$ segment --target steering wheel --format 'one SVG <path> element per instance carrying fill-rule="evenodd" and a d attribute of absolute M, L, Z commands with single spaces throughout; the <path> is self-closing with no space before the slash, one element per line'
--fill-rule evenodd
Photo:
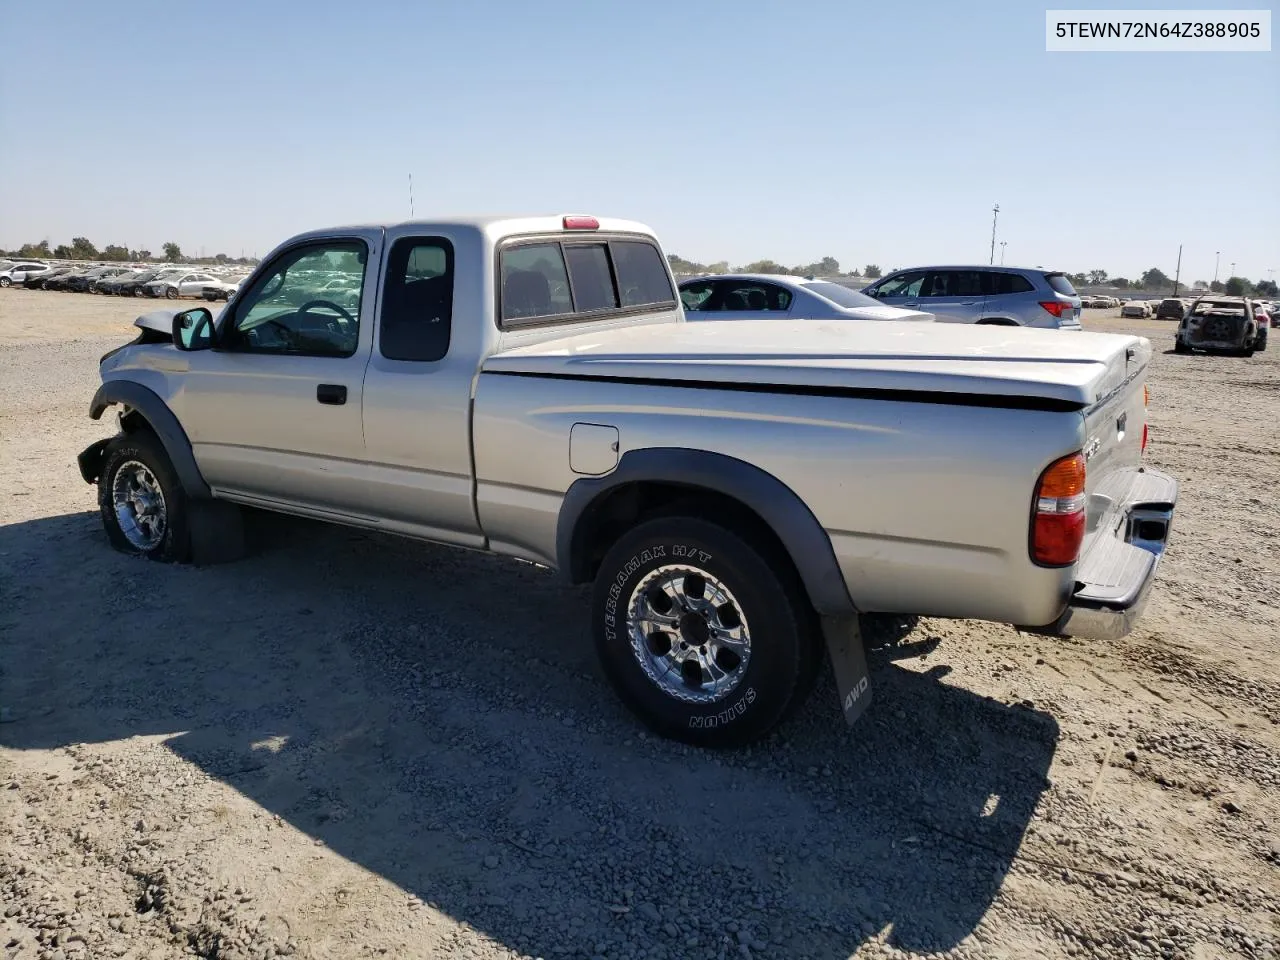
<path fill-rule="evenodd" d="M 255 336 L 260 328 L 274 327 L 278 330 L 284 342 L 292 345 L 294 335 L 294 331 L 288 326 L 280 321 L 275 319 L 266 319 L 244 330 L 237 331 L 238 335 L 249 337 Z"/>
<path fill-rule="evenodd" d="M 354 325 L 356 322 L 355 318 L 345 309 L 339 305 L 331 301 L 320 299 L 316 299 L 305 303 L 296 310 L 298 314 L 307 313 L 312 307 L 321 306 L 328 307 L 341 315 L 348 322 Z"/>

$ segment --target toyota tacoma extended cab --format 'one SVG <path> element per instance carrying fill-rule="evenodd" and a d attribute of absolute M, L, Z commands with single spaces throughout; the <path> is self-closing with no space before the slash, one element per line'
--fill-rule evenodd
<path fill-rule="evenodd" d="M 1149 340 L 1128 336 L 969 325 L 858 323 L 796 319 L 764 323 L 686 322 L 666 258 L 652 230 L 636 222 L 577 215 L 346 227 L 296 235 L 272 252 L 215 316 L 205 307 L 140 316 L 138 339 L 103 356 L 91 417 L 117 406 L 120 431 L 79 455 L 80 474 L 97 488 L 102 521 L 115 548 L 163 561 L 222 562 L 243 551 L 242 505 L 508 555 L 554 569 L 570 583 L 595 583 L 589 616 L 603 670 L 622 701 L 659 734 L 708 747 L 760 739 L 807 696 L 827 648 L 848 722 L 865 709 L 869 688 L 857 625 L 859 613 L 892 613 L 991 620 L 1046 634 L 1114 640 L 1128 631 L 1142 608 L 1170 531 L 1178 484 L 1144 465 Z"/>

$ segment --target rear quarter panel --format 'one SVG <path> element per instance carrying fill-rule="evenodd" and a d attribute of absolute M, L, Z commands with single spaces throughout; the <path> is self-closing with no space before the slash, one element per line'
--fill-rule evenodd
<path fill-rule="evenodd" d="M 1029 520 L 1034 483 L 1047 463 L 1082 447 L 1083 418 L 1080 414 L 882 400 L 735 392 L 667 386 L 481 374 L 473 411 L 478 513 L 493 549 L 554 566 L 558 514 L 564 493 L 577 477 L 570 468 L 568 439 L 574 422 L 608 425 L 619 430 L 619 453 L 651 447 L 681 447 L 711 451 L 743 460 L 771 473 L 799 495 L 827 531 L 853 600 L 860 610 L 976 618 L 1023 624 L 1049 623 L 1063 610 L 1072 581 L 1071 570 L 1038 568 L 1029 561 Z"/>

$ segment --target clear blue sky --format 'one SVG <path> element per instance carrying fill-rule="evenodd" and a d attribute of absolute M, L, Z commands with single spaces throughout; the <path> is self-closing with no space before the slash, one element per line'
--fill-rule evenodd
<path fill-rule="evenodd" d="M 844 265 L 987 261 L 993 202 L 1009 262 L 1134 275 L 1155 264 L 1171 274 L 1183 242 L 1183 280 L 1210 279 L 1215 250 L 1253 280 L 1280 266 L 1280 54 L 1051 54 L 1044 51 L 1045 5 L 1024 2 L 765 2 L 546 0 L 535 2 L 368 2 L 68 3 L 44 0 L 6 31 L 0 65 L 0 248 L 47 238 L 55 245 L 76 236 L 154 250 L 174 239 L 188 252 L 263 253 L 293 232 L 334 223 L 407 218 L 407 175 L 414 174 L 416 214 L 580 211 L 637 218 L 655 226 L 669 251 L 701 261 L 773 258 L 792 265 L 833 254 Z"/>

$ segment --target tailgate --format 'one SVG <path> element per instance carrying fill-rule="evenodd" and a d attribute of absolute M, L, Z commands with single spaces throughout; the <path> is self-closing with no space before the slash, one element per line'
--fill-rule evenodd
<path fill-rule="evenodd" d="M 1170 535 L 1179 488 L 1176 479 L 1141 464 L 1146 428 L 1146 373 L 1152 351 L 1148 340 L 1137 338 L 1118 351 L 1118 356 L 1108 365 L 1107 388 L 1099 387 L 1096 400 L 1085 412 L 1085 440 L 1087 515 L 1086 533 L 1075 569 L 1075 585 L 1061 618 L 1036 632 L 1101 640 L 1115 640 L 1128 634 L 1141 614 Z"/>
<path fill-rule="evenodd" d="M 1085 411 L 1086 493 L 1088 497 L 1087 536 L 1106 526 L 1106 516 L 1116 505 L 1116 483 L 1140 465 L 1146 421 L 1146 376 L 1152 353 L 1150 341 L 1137 337 L 1109 359 L 1106 374 L 1096 385 L 1097 400 Z"/>
<path fill-rule="evenodd" d="M 1107 640 L 1127 632 L 1138 614 L 1168 539 L 1177 492 L 1176 480 L 1142 465 L 1146 428 L 1146 375 L 1152 352 L 1149 341 L 1143 339 L 1129 346 L 1111 367 L 1109 391 L 1085 413 L 1085 437 L 1087 516 L 1086 533 L 1076 571 L 1076 590 L 1071 600 L 1072 620 L 1068 631 L 1075 635 Z"/>

